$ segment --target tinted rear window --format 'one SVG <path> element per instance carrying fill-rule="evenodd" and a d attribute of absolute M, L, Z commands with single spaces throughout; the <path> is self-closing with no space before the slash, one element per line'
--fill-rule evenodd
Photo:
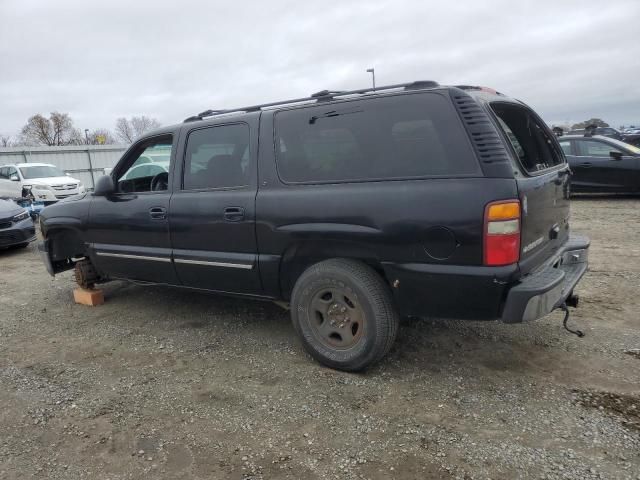
<path fill-rule="evenodd" d="M 412 177 L 474 175 L 480 171 L 459 119 L 448 100 L 435 93 L 403 95 L 282 111 L 276 114 L 276 154 L 279 175 L 284 182 L 329 182 L 375 180 Z"/>

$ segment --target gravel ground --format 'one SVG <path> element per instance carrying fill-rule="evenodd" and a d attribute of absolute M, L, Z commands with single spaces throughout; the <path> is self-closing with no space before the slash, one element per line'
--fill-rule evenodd
<path fill-rule="evenodd" d="M 95 308 L 79 306 L 72 302 L 72 274 L 48 277 L 34 247 L 0 253 L 0 478 L 172 478 L 411 479 L 417 478 L 500 479 L 525 478 L 605 478 L 640 479 L 640 212 L 637 198 L 593 197 L 573 201 L 573 229 L 592 236 L 591 269 L 580 285 L 581 307 L 573 313 L 571 323 L 586 332 L 582 340 L 561 329 L 561 312 L 527 325 L 427 320 L 404 321 L 397 344 L 385 361 L 365 374 L 348 374 L 321 367 L 305 354 L 293 333 L 287 313 L 274 304 L 223 298 L 187 291 L 114 282 L 104 285 L 106 304 Z"/>

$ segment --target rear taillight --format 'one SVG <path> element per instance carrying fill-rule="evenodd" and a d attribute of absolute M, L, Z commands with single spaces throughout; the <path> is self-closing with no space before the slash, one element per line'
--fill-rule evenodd
<path fill-rule="evenodd" d="M 492 202 L 485 207 L 484 229 L 484 265 L 491 266 L 507 265 L 515 263 L 519 260 L 520 242 L 520 202 L 516 200 Z"/>

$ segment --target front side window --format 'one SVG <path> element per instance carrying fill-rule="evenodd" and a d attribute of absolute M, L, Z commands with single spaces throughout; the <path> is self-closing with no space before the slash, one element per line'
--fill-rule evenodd
<path fill-rule="evenodd" d="M 620 150 L 613 146 L 606 143 L 593 140 L 581 140 L 577 142 L 580 156 L 599 157 L 606 157 L 610 156 L 610 152 L 614 152 L 624 154 L 623 150 Z"/>
<path fill-rule="evenodd" d="M 491 106 L 498 119 L 500 125 L 525 170 L 530 173 L 541 171 L 563 163 L 563 158 L 556 146 L 554 135 L 526 108 L 516 104 L 493 102 Z"/>
<path fill-rule="evenodd" d="M 468 144 L 456 140 L 465 134 L 455 111 L 449 102 L 438 93 L 401 95 L 280 111 L 275 115 L 276 131 L 276 157 L 279 176 L 286 183 L 315 183 L 361 181 L 432 176 L 444 177 L 479 174 L 479 166 Z"/>
<path fill-rule="evenodd" d="M 157 191 L 164 191 L 168 189 L 168 180 L 172 147 L 172 135 L 159 137 L 144 143 L 137 147 L 128 158 L 124 171 L 120 172 L 116 182 L 118 191 L 124 193 L 139 193 Z"/>
<path fill-rule="evenodd" d="M 250 138 L 248 124 L 233 124 L 215 126 L 191 131 L 188 136 L 184 162 L 183 189 L 188 190 L 241 187 L 248 185 L 250 179 L 249 144 Z"/>

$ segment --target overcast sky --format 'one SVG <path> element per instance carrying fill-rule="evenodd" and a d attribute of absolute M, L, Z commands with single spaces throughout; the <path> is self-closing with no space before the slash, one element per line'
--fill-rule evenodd
<path fill-rule="evenodd" d="M 350 89 L 370 86 L 369 67 L 375 67 L 378 85 L 432 78 L 442 84 L 486 85 L 527 102 L 549 122 L 579 121 L 596 116 L 614 125 L 640 123 L 640 0 L 522 1 L 329 1 L 172 1 L 118 0 L 94 1 L 0 0 L 0 134 L 16 135 L 32 113 L 69 112 L 78 128 L 113 128 L 117 117 L 145 114 L 169 125 L 208 108 L 224 108 L 302 96 L 324 89 Z"/>

